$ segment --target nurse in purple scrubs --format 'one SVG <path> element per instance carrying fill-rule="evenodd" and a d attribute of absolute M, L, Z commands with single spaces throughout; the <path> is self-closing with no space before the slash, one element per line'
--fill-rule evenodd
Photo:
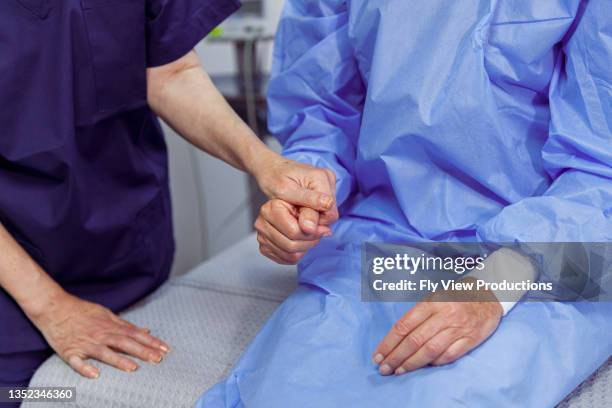
<path fill-rule="evenodd" d="M 81 375 L 95 379 L 101 373 L 87 360 L 95 359 L 125 371 L 136 371 L 138 364 L 123 353 L 144 361 L 159 362 L 171 347 L 144 329 L 119 318 L 116 313 L 153 291 L 167 279 L 174 254 L 166 150 L 157 117 L 161 117 L 192 144 L 238 168 L 252 173 L 267 196 L 293 203 L 292 213 L 301 224 L 305 252 L 330 230 L 318 225 L 318 210 L 335 219 L 334 179 L 325 171 L 283 159 L 267 149 L 236 116 L 211 83 L 192 49 L 208 32 L 239 7 L 237 0 L 2 0 L 0 10 L 0 386 L 26 386 L 36 368 L 54 351 Z"/>

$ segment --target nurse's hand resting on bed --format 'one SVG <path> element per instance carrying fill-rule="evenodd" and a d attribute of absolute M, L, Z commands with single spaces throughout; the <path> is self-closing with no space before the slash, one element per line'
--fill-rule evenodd
<path fill-rule="evenodd" d="M 49 344 L 58 355 L 70 366 L 81 375 L 90 378 L 98 378 L 99 370 L 85 360 L 92 358 L 124 371 L 131 372 L 137 370 L 139 366 L 131 359 L 119 353 L 135 357 L 143 361 L 151 363 L 159 363 L 169 350 L 169 346 L 162 341 L 150 335 L 148 329 L 138 327 L 122 319 L 106 308 L 97 304 L 82 300 L 63 291 L 44 312 L 30 317 L 32 321 L 42 333 Z"/>
<path fill-rule="evenodd" d="M 373 355 L 373 362 L 379 366 L 379 372 L 383 375 L 395 374 L 399 375 L 429 365 L 441 365 L 450 363 L 458 359 L 487 339 L 498 327 L 503 311 L 500 303 L 492 292 L 482 290 L 477 292 L 453 291 L 438 291 L 429 296 L 428 300 L 419 302 L 399 320 L 395 324 L 378 346 Z M 469 277 L 464 280 L 474 279 Z"/>
<path fill-rule="evenodd" d="M 336 183 L 335 174 L 327 169 L 314 169 L 313 167 L 286 160 L 277 167 L 271 167 L 271 174 L 279 175 L 283 179 L 275 184 L 281 188 L 268 192 L 268 196 L 275 197 L 263 205 L 255 224 L 261 253 L 278 263 L 285 264 L 295 264 L 302 258 L 307 251 L 317 245 L 322 237 L 331 235 L 330 227 L 338 218 L 338 212 L 335 201 L 335 189 Z"/>
<path fill-rule="evenodd" d="M 56 282 L 30 257 L 0 223 L 0 286 L 10 294 L 32 323 L 38 328 L 54 351 L 77 372 L 86 377 L 95 378 L 99 376 L 99 370 L 85 360 L 92 358 L 126 371 L 134 371 L 138 366 L 132 360 L 119 354 L 118 351 L 148 362 L 158 362 L 169 349 L 168 345 L 149 334 L 147 330 L 123 320 L 104 307 L 78 298 L 68 293 Z"/>

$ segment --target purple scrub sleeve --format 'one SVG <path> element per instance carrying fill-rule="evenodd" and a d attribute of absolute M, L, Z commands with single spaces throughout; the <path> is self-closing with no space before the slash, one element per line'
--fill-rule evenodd
<path fill-rule="evenodd" d="M 0 141 L 0 222 L 35 260 L 67 291 L 83 299 L 98 303 L 118 312 L 152 292 L 168 278 L 174 252 L 166 145 L 157 118 L 146 104 L 146 66 L 168 63 L 184 55 L 213 28 L 238 7 L 239 2 L 223 0 L 2 0 L 0 4 Z M 8 294 L 0 288 L 0 356 L 48 350 L 48 344 Z M 4 370 L 5 359 L 0 358 L 0 372 Z"/>
<path fill-rule="evenodd" d="M 147 5 L 148 22 L 147 27 L 147 62 L 150 67 L 163 65 L 176 60 L 194 48 L 201 39 L 226 18 L 240 7 L 240 2 L 236 0 L 202 0 L 198 1 L 160 0 L 148 0 Z"/>

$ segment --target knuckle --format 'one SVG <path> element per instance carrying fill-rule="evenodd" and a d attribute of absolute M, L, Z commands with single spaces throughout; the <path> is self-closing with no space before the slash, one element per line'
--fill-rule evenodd
<path fill-rule="evenodd" d="M 269 201 L 262 205 L 262 206 L 260 209 L 260 217 L 268 218 L 270 214 L 271 210 L 271 202 Z M 258 221 L 260 221 L 259 217 L 258 216 Z"/>
<path fill-rule="evenodd" d="M 442 364 L 447 364 L 456 360 L 460 357 L 459 353 L 455 351 L 446 351 L 443 356 L 441 360 L 443 361 Z"/>
<path fill-rule="evenodd" d="M 135 327 L 126 327 L 124 332 L 125 336 L 130 337 L 134 337 L 139 335 L 140 334 L 139 330 Z M 126 338 L 123 339 L 127 340 Z"/>
<path fill-rule="evenodd" d="M 299 252 L 300 246 L 298 242 L 292 240 L 285 244 L 286 250 L 294 255 L 297 252 Z"/>
<path fill-rule="evenodd" d="M 410 329 L 407 323 L 404 319 L 400 319 L 395 323 L 394 328 L 397 334 L 404 336 L 408 334 Z"/>
<path fill-rule="evenodd" d="M 296 254 L 285 254 L 279 258 L 283 259 L 286 262 L 290 264 L 294 264 L 297 262 L 296 258 Z"/>
<path fill-rule="evenodd" d="M 454 304 L 450 302 L 441 302 L 434 305 L 436 305 L 436 309 L 444 316 L 450 316 L 454 315 L 455 312 L 456 314 L 456 308 Z"/>
<path fill-rule="evenodd" d="M 424 351 L 426 355 L 432 358 L 439 355 L 442 351 L 441 349 L 441 345 L 439 343 L 433 341 L 427 342 L 424 347 Z"/>
<path fill-rule="evenodd" d="M 443 360 L 442 360 L 441 357 L 437 358 L 429 364 L 432 366 L 440 366 L 445 364 Z"/>
<path fill-rule="evenodd" d="M 384 365 L 385 364 L 389 365 L 392 369 L 395 369 L 403 364 L 402 361 L 407 357 L 402 354 L 397 354 L 399 355 L 394 355 L 389 357 L 388 359 L 384 361 Z"/>
<path fill-rule="evenodd" d="M 326 170 L 321 168 L 318 168 L 314 170 L 314 176 L 318 179 L 324 181 L 322 180 L 327 180 L 328 175 L 327 174 Z"/>
<path fill-rule="evenodd" d="M 448 316 L 449 320 L 450 321 L 454 322 L 454 324 L 460 327 L 467 327 L 471 322 L 471 320 L 469 314 L 465 312 L 461 311 L 458 311 Z"/>
<path fill-rule="evenodd" d="M 80 357 L 84 356 L 84 354 L 82 350 L 76 347 L 66 347 L 68 348 L 58 350 L 58 355 L 59 355 L 66 361 L 67 361 L 74 357 Z"/>
<path fill-rule="evenodd" d="M 424 342 L 419 334 L 412 334 L 407 337 L 407 342 L 412 346 L 417 349 L 420 349 L 424 344 Z"/>
<path fill-rule="evenodd" d="M 299 239 L 301 234 L 301 233 L 300 229 L 298 225 L 292 223 L 288 226 L 287 237 L 292 240 L 295 241 Z"/>
<path fill-rule="evenodd" d="M 270 211 L 273 211 L 278 210 L 283 208 L 283 201 L 278 199 L 273 199 L 269 201 L 270 206 L 269 207 Z"/>
<path fill-rule="evenodd" d="M 82 349 L 84 353 L 88 356 L 97 358 L 98 357 L 102 354 L 102 350 L 103 350 L 102 346 L 100 346 L 96 344 L 89 343 L 82 346 Z"/>
<path fill-rule="evenodd" d="M 86 337 L 96 342 L 104 342 L 107 335 L 105 331 L 95 328 L 97 329 L 92 329 L 88 332 L 86 333 Z"/>
<path fill-rule="evenodd" d="M 130 347 L 131 343 L 128 339 L 124 337 L 117 341 L 117 346 L 125 350 L 126 349 L 127 349 Z"/>

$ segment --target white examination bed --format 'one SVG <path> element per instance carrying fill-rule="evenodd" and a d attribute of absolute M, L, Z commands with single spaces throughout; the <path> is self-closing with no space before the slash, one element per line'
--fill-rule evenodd
<path fill-rule="evenodd" d="M 152 332 L 170 343 L 173 349 L 159 366 L 144 364 L 138 372 L 129 374 L 103 366 L 99 380 L 87 380 L 77 375 L 55 356 L 46 361 L 33 377 L 30 386 L 74 386 L 77 390 L 77 402 L 70 404 L 49 403 L 51 408 L 72 407 L 100 407 L 109 408 L 132 407 L 190 407 L 202 393 L 226 375 L 259 328 L 276 307 L 295 288 L 295 268 L 275 265 L 258 254 L 256 239 L 251 236 L 185 275 L 171 280 L 151 296 L 123 314 L 125 318 L 139 325 L 151 328 Z M 612 407 L 612 359 L 580 386 L 558 406 L 563 408 Z M 44 403 L 29 403 L 21 406 L 35 408 L 45 407 Z"/>

